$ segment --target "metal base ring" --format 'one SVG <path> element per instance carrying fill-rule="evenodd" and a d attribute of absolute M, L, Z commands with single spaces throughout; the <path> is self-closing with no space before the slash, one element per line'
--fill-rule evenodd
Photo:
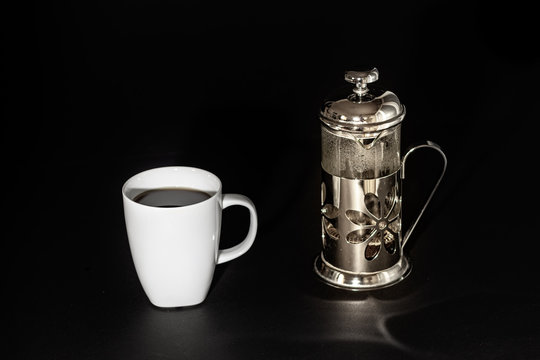
<path fill-rule="evenodd" d="M 355 273 L 344 271 L 333 266 L 327 262 L 321 253 L 315 260 L 314 269 L 318 276 L 319 276 L 330 285 L 340 288 L 354 291 L 371 290 L 382 288 L 393 285 L 401 281 L 410 273 L 411 265 L 407 259 L 403 257 L 394 265 L 387 269 L 381 271 L 369 273 Z"/>

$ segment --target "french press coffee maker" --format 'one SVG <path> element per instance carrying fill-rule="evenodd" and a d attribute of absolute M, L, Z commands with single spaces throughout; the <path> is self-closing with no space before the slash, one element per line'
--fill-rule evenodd
<path fill-rule="evenodd" d="M 401 124 L 405 116 L 405 108 L 393 92 L 367 88 L 368 84 L 378 80 L 378 70 L 374 68 L 370 71 L 350 71 L 345 73 L 345 80 L 356 85 L 347 98 L 325 103 L 320 111 L 322 152 L 321 215 L 322 239 L 322 250 L 314 265 L 315 272 L 330 285 L 351 290 L 366 290 L 388 286 L 399 282 L 409 273 L 410 263 L 403 253 L 403 249 L 443 177 L 447 164 L 446 156 L 438 145 L 430 141 L 412 147 L 401 158 L 400 147 Z M 408 155 L 421 148 L 433 149 L 439 152 L 444 161 L 444 166 L 437 182 L 415 222 L 402 237 L 402 181 L 405 177 L 405 165 Z"/>

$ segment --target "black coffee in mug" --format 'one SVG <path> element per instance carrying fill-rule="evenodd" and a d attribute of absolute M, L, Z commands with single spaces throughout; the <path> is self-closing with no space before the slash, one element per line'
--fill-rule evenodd
<path fill-rule="evenodd" d="M 212 196 L 205 192 L 196 189 L 178 188 L 159 188 L 157 189 L 151 189 L 143 192 L 134 197 L 134 201 L 141 204 L 149 206 L 166 208 L 175 207 L 181 207 L 195 204 L 208 199 Z"/>

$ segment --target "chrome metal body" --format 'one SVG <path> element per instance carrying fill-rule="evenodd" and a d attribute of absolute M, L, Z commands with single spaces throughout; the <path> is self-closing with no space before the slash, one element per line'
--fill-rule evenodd
<path fill-rule="evenodd" d="M 389 286 L 405 278 L 410 270 L 410 264 L 403 252 L 404 247 L 439 185 L 446 171 L 447 161 L 445 154 L 437 144 L 428 141 L 409 149 L 403 158 L 401 169 L 390 175 L 373 179 L 348 179 L 331 175 L 323 170 L 321 188 L 321 228 L 323 249 L 314 264 L 315 272 L 331 285 L 353 290 L 364 290 Z M 443 158 L 444 164 L 439 178 L 416 220 L 406 233 L 402 237 L 402 192 L 402 180 L 405 176 L 405 164 L 409 155 L 420 148 L 430 148 L 438 151 Z"/>
<path fill-rule="evenodd" d="M 324 198 L 321 213 L 323 249 L 322 253 L 325 260 L 337 268 L 354 273 L 372 273 L 386 269 L 394 265 L 401 257 L 400 249 L 401 235 L 401 199 L 400 180 L 397 173 L 385 177 L 374 179 L 347 179 L 333 176 L 323 171 L 323 180 L 321 186 L 321 198 Z"/>

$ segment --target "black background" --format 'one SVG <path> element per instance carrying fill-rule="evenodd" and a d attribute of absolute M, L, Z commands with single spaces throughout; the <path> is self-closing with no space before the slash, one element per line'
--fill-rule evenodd
<path fill-rule="evenodd" d="M 39 2 L 4 14 L 4 116 L 2 138 L 4 161 L 4 213 L 8 213 L 3 247 L 10 351 L 18 358 L 68 359 L 239 358 L 390 358 L 531 359 L 540 357 L 537 208 L 536 168 L 539 72 L 538 33 L 534 10 L 517 1 L 506 3 L 405 1 L 399 2 L 355 1 L 354 5 L 322 2 L 306 5 L 255 3 L 245 5 L 158 1 Z M 402 148 L 428 138 L 441 146 L 449 159 L 447 174 L 406 249 L 413 262 L 413 274 L 395 287 L 372 292 L 350 293 L 318 283 L 310 267 L 321 246 L 319 233 L 320 149 L 318 109 L 335 89 L 347 89 L 342 72 L 376 66 L 381 72 L 377 86 L 394 91 L 408 110 L 402 129 Z M 259 216 L 259 234 L 250 252 L 235 261 L 218 266 L 209 296 L 203 304 L 191 308 L 164 310 L 151 306 L 136 277 L 125 232 L 120 188 L 125 180 L 139 171 L 165 165 L 187 165 L 207 169 L 221 178 L 226 193 L 244 193 L 256 203 Z M 428 152 L 411 157 L 404 192 L 405 225 L 413 220 L 436 178 L 442 161 Z M 247 231 L 247 210 L 232 207 L 224 212 L 222 247 L 236 243 Z"/>

